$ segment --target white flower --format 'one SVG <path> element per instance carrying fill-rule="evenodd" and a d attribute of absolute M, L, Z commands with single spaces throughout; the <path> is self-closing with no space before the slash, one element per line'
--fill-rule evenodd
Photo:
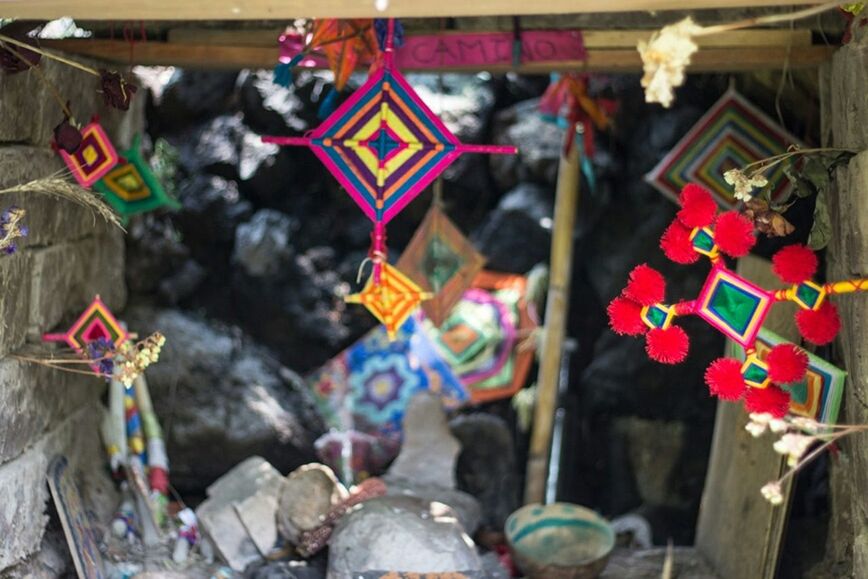
<path fill-rule="evenodd" d="M 793 417 L 791 421 L 792 425 L 797 428 L 809 433 L 818 433 L 821 427 L 819 423 L 813 419 L 805 417 Z"/>
<path fill-rule="evenodd" d="M 685 69 L 698 47 L 692 37 L 703 29 L 689 18 L 665 27 L 653 35 L 648 42 L 640 41 L 637 47 L 643 62 L 644 75 L 640 83 L 645 89 L 646 102 L 657 102 L 668 109 L 674 98 L 673 89 L 682 85 L 685 79 Z"/>
<path fill-rule="evenodd" d="M 786 432 L 789 426 L 785 420 L 775 418 L 769 421 L 769 427 L 772 433 L 781 433 Z"/>
<path fill-rule="evenodd" d="M 795 466 L 801 457 L 814 441 L 814 437 L 793 433 L 783 434 L 781 439 L 774 443 L 773 447 L 776 452 L 788 456 L 788 466 Z"/>
<path fill-rule="evenodd" d="M 746 176 L 742 170 L 738 169 L 732 169 L 724 173 L 724 180 L 730 185 L 734 187 L 734 197 L 739 200 L 746 201 L 750 200 L 753 196 L 753 189 L 765 187 L 768 183 L 767 179 L 761 174 L 757 174 L 750 177 Z"/>
<path fill-rule="evenodd" d="M 765 425 L 775 418 L 771 413 L 750 413 L 749 415 L 750 421 Z"/>
<path fill-rule="evenodd" d="M 783 503 L 783 497 L 780 483 L 776 482 L 769 482 L 761 488 L 761 492 L 764 498 L 765 498 L 773 505 L 777 506 Z"/>
<path fill-rule="evenodd" d="M 755 438 L 760 437 L 766 430 L 766 425 L 754 422 L 749 422 L 744 428 Z"/>

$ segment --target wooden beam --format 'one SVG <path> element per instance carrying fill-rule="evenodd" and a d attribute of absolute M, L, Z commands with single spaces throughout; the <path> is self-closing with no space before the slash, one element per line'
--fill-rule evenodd
<path fill-rule="evenodd" d="M 182 27 L 169 29 L 167 37 L 169 43 L 198 44 L 207 44 L 223 46 L 255 46 L 273 48 L 283 29 L 279 28 L 234 29 Z M 810 46 L 812 42 L 812 32 L 808 29 L 745 29 L 698 37 L 695 40 L 700 47 L 715 47 Z M 632 29 L 623 30 L 582 30 L 582 38 L 587 49 L 635 48 L 639 40 L 647 40 L 652 34 L 652 30 Z M 441 32 L 433 29 L 428 31 L 417 31 L 408 37 L 426 33 L 431 34 L 467 34 L 467 31 Z M 493 30 L 475 30 L 474 33 L 498 32 Z"/>
<path fill-rule="evenodd" d="M 580 179 L 580 145 L 575 141 L 565 155 L 562 151 L 558 172 L 550 257 L 550 277 L 546 303 L 546 310 L 537 386 L 537 391 L 526 473 L 525 504 L 542 503 L 545 496 L 546 483 L 554 420 L 556 410 L 564 342 L 568 317 L 574 241 L 574 230 L 579 199 Z M 565 143 L 582 139 L 582 134 L 565 132 Z"/>
<path fill-rule="evenodd" d="M 0 0 L 0 18 L 53 19 L 68 15 L 77 19 L 126 21 L 151 20 L 247 20 L 312 18 L 431 17 L 451 17 L 497 15 L 558 14 L 596 12 L 657 11 L 684 9 L 684 0 L 547 0 L 543 2 L 531 2 L 515 0 L 388 0 L 386 9 L 381 12 L 376 9 L 375 0 L 110 0 Z M 692 0 L 689 7 L 694 10 L 721 8 L 771 6 L 786 6 L 796 4 L 814 4 L 816 0 Z"/>
<path fill-rule="evenodd" d="M 211 69 L 272 68 L 278 61 L 278 47 L 228 46 L 201 44 L 146 42 L 135 44 L 132 49 L 132 63 L 140 65 L 161 65 L 195 69 Z M 701 49 L 694 55 L 692 64 L 688 68 L 689 72 L 733 72 L 781 68 L 787 60 L 791 68 L 816 67 L 830 60 L 835 47 L 820 46 L 761 47 L 724 47 Z M 527 74 L 543 74 L 560 71 L 585 71 L 590 72 L 633 73 L 642 71 L 642 63 L 635 48 L 625 49 L 589 49 L 587 61 L 533 62 L 515 67 L 511 65 L 492 65 L 484 68 L 491 73 L 515 72 Z M 119 64 L 129 64 L 131 51 L 129 42 L 118 40 L 69 39 L 65 40 L 43 40 L 42 45 L 48 48 Z M 478 72 L 480 67 L 436 69 L 437 72 Z"/>

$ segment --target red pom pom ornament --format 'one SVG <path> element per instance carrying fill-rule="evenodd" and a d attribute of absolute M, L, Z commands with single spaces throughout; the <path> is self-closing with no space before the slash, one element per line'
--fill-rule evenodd
<path fill-rule="evenodd" d="M 808 356 L 803 350 L 792 344 L 779 344 L 770 351 L 765 361 L 768 365 L 769 378 L 776 383 L 791 383 L 801 380 L 805 376 L 808 366 L 809 361 Z"/>
<path fill-rule="evenodd" d="M 694 250 L 690 236 L 691 230 L 682 224 L 679 220 L 674 220 L 664 232 L 660 241 L 660 246 L 667 258 L 679 264 L 689 264 L 694 263 L 700 259 L 700 254 Z"/>
<path fill-rule="evenodd" d="M 741 372 L 742 363 L 736 359 L 728 358 L 718 358 L 712 362 L 705 373 L 705 381 L 709 388 L 711 394 L 721 399 L 729 401 L 737 401 L 743 397 L 747 388 Z"/>
<path fill-rule="evenodd" d="M 735 211 L 728 211 L 719 216 L 715 225 L 714 240 L 722 252 L 734 258 L 741 257 L 748 254 L 756 242 L 753 223 L 749 219 Z"/>
<path fill-rule="evenodd" d="M 745 397 L 745 407 L 749 413 L 767 413 L 772 415 L 777 418 L 783 417 L 789 411 L 790 398 L 790 394 L 774 384 L 764 388 L 749 388 Z"/>
<path fill-rule="evenodd" d="M 784 247 L 775 254 L 772 258 L 773 271 L 784 283 L 797 284 L 813 278 L 818 268 L 818 258 L 812 250 L 805 246 L 797 244 Z"/>
<path fill-rule="evenodd" d="M 685 358 L 688 352 L 689 346 L 689 339 L 686 333 L 682 328 L 673 325 L 666 329 L 656 328 L 652 329 L 646 336 L 646 351 L 649 357 L 656 361 L 667 364 L 676 364 L 682 362 Z"/>
<path fill-rule="evenodd" d="M 689 228 L 701 228 L 711 225 L 717 212 L 717 204 L 714 200 L 710 192 L 698 185 L 691 183 L 686 185 L 682 190 L 679 199 L 682 209 L 678 211 L 677 217 L 683 224 Z"/>
<path fill-rule="evenodd" d="M 665 280 L 660 272 L 645 264 L 641 264 L 633 269 L 630 273 L 629 277 L 629 281 L 623 292 L 624 296 L 644 306 L 648 306 L 662 302 L 665 297 Z"/>
<path fill-rule="evenodd" d="M 800 310 L 796 315 L 796 321 L 800 334 L 808 341 L 817 345 L 824 345 L 832 342 L 840 330 L 841 326 L 840 318 L 836 306 L 827 300 L 822 304 L 818 310 Z"/>
<path fill-rule="evenodd" d="M 607 313 L 609 317 L 609 325 L 615 333 L 622 335 L 628 335 L 633 336 L 643 334 L 649 329 L 641 318 L 641 305 L 625 297 L 617 297 L 611 301 L 607 308 Z"/>

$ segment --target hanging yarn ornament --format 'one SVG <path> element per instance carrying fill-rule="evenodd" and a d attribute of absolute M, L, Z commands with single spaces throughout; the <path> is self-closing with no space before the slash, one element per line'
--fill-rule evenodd
<path fill-rule="evenodd" d="M 818 258 L 812 250 L 803 245 L 790 245 L 779 250 L 772 258 L 772 265 L 774 273 L 785 283 L 796 284 L 812 279 L 818 269 Z"/>
<path fill-rule="evenodd" d="M 738 360 L 731 358 L 718 358 L 712 362 L 706 371 L 704 377 L 707 384 L 712 395 L 728 401 L 737 401 L 743 397 L 747 388 L 741 371 L 742 363 Z"/>
<path fill-rule="evenodd" d="M 661 237 L 660 246 L 667 258 L 677 263 L 685 265 L 694 263 L 700 259 L 701 255 L 694 250 L 692 241 L 690 237 L 691 230 L 682 224 L 679 220 L 675 220 L 667 228 Z"/>
<path fill-rule="evenodd" d="M 659 362 L 667 364 L 677 364 L 684 360 L 688 352 L 689 346 L 689 339 L 685 331 L 680 326 L 671 326 L 667 329 L 657 328 L 652 329 L 646 336 L 646 351 L 649 357 Z"/>
<path fill-rule="evenodd" d="M 767 413 L 777 418 L 783 417 L 789 411 L 790 398 L 790 394 L 774 384 L 772 384 L 764 388 L 749 388 L 745 397 L 745 408 L 750 413 Z"/>
<path fill-rule="evenodd" d="M 684 187 L 679 197 L 682 207 L 677 214 L 677 218 L 686 226 L 690 228 L 700 228 L 708 226 L 712 224 L 717 212 L 718 206 L 710 193 L 699 185 L 690 183 Z"/>
<path fill-rule="evenodd" d="M 796 314 L 796 321 L 800 334 L 808 341 L 817 345 L 825 345 L 834 340 L 841 327 L 841 322 L 836 306 L 827 300 L 817 310 L 803 309 Z"/>
<path fill-rule="evenodd" d="M 607 308 L 607 312 L 609 317 L 610 326 L 614 332 L 620 335 L 630 335 L 632 336 L 644 334 L 648 329 L 647 325 L 641 320 L 641 305 L 629 299 L 623 297 L 618 297 L 611 301 Z"/>
<path fill-rule="evenodd" d="M 336 91 L 334 87 L 330 87 L 328 91 L 318 107 L 317 116 L 320 120 L 323 120 L 330 116 L 336 109 L 338 102 L 338 91 Z"/>
<path fill-rule="evenodd" d="M 729 211 L 718 216 L 715 226 L 714 241 L 722 252 L 734 258 L 742 257 L 748 254 L 756 242 L 753 223 L 746 217 L 735 211 Z"/>
<path fill-rule="evenodd" d="M 773 382 L 786 384 L 796 382 L 802 380 L 806 374 L 809 362 L 808 355 L 803 350 L 792 344 L 779 344 L 773 348 L 768 354 L 765 361 L 768 366 L 769 377 Z"/>
<path fill-rule="evenodd" d="M 286 62 L 281 62 L 276 65 L 273 72 L 273 82 L 278 85 L 288 88 L 293 83 L 293 68 L 299 64 L 304 57 L 304 53 L 299 53 Z"/>
<path fill-rule="evenodd" d="M 646 264 L 640 264 L 633 269 L 629 275 L 629 280 L 627 285 L 623 292 L 624 296 L 644 306 L 648 306 L 662 302 L 665 296 L 665 281 L 661 273 Z"/>
<path fill-rule="evenodd" d="M 384 52 L 386 45 L 386 40 L 388 33 L 388 19 L 374 19 L 374 26 L 380 50 Z M 394 48 L 400 48 L 404 43 L 404 31 L 402 23 L 399 19 L 394 19 L 393 44 Z"/>

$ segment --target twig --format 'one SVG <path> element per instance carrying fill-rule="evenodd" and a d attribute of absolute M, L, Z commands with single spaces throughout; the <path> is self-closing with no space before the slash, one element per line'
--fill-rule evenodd
<path fill-rule="evenodd" d="M 735 22 L 704 27 L 695 33 L 695 36 L 703 36 L 751 27 L 787 22 L 807 18 L 838 7 L 842 2 L 830 2 L 794 12 L 782 14 L 769 15 L 750 18 Z"/>
<path fill-rule="evenodd" d="M 59 56 L 53 53 L 2 34 L 0 34 L 0 42 L 6 43 L 18 46 L 41 55 L 49 59 L 54 60 L 96 76 L 100 78 L 101 74 L 97 70 L 67 58 Z M 14 49 L 6 47 L 11 51 Z M 30 62 L 25 59 L 24 62 Z"/>

